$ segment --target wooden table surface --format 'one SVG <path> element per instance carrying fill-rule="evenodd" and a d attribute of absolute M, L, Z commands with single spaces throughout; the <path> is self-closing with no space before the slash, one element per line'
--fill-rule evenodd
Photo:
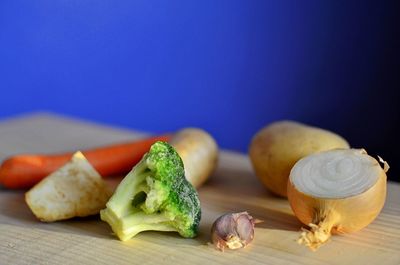
<path fill-rule="evenodd" d="M 400 264 L 400 184 L 388 183 L 388 195 L 384 209 L 376 220 L 362 231 L 349 235 L 332 237 L 331 241 L 314 253 L 296 243 L 301 225 L 294 216 L 286 200 L 272 196 L 260 184 L 253 172 L 247 157 L 242 154 L 226 151 L 221 153 L 218 168 L 207 184 L 199 189 L 203 215 L 200 227 L 200 235 L 194 239 L 184 239 L 173 233 L 145 232 L 126 242 L 121 242 L 112 236 L 109 226 L 97 216 L 53 223 L 42 223 L 36 220 L 24 202 L 24 191 L 13 191 L 0 188 L 0 264 L 167 264 L 342 264 Z M 137 138 L 144 135 L 136 132 L 109 127 L 44 113 L 37 113 L 0 121 L 0 161 L 10 155 L 23 152 L 50 152 L 71 151 Z M 221 253 L 208 244 L 210 227 L 214 219 L 223 213 L 245 210 L 265 222 L 257 226 L 253 243 L 245 249 Z"/>

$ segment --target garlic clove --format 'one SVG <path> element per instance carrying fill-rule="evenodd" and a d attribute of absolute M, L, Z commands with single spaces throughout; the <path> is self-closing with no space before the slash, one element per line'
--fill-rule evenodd
<path fill-rule="evenodd" d="M 254 237 L 254 225 L 260 220 L 256 220 L 246 212 L 242 212 L 238 213 L 231 213 L 225 214 L 217 218 L 213 225 L 211 230 L 213 243 L 218 250 L 224 251 L 225 248 L 234 249 L 244 248 L 251 243 Z"/>

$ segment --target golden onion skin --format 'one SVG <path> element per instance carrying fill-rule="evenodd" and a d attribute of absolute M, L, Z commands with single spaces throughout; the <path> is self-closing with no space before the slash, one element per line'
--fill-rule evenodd
<path fill-rule="evenodd" d="M 304 224 L 310 227 L 310 230 L 304 229 L 298 242 L 306 245 L 312 249 L 315 250 L 328 240 L 331 234 L 338 234 L 351 233 L 360 230 L 368 225 L 378 216 L 384 205 L 386 197 L 387 177 L 384 169 L 381 168 L 378 162 L 373 158 L 369 156 L 371 163 L 371 167 L 375 168 L 378 175 L 375 183 L 366 190 L 358 194 L 341 198 L 331 198 L 315 197 L 300 191 L 293 183 L 293 174 L 290 175 L 287 187 L 287 194 L 290 205 L 296 217 Z M 365 151 L 359 154 L 367 155 Z M 329 153 L 334 151 L 325 151 Z"/>
<path fill-rule="evenodd" d="M 333 218 L 336 222 L 332 227 L 332 233 L 351 233 L 362 229 L 372 222 L 379 214 L 384 204 L 386 197 L 386 175 L 382 169 L 382 173 L 375 185 L 363 193 L 353 196 L 341 199 L 330 199 L 316 198 L 298 191 L 290 181 L 288 181 L 288 199 L 291 207 L 295 215 L 303 224 L 307 225 L 311 223 L 318 224 L 322 219 L 330 214 L 337 215 Z"/>

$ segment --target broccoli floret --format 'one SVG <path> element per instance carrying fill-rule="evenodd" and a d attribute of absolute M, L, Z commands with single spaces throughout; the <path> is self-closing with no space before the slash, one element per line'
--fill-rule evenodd
<path fill-rule="evenodd" d="M 168 143 L 159 141 L 153 144 L 148 153 L 145 154 L 142 159 L 121 182 L 113 195 L 106 205 L 106 209 L 101 211 L 101 219 L 109 224 L 120 240 L 124 241 L 131 238 L 140 232 L 149 230 L 166 231 L 177 231 L 181 236 L 189 238 L 196 236 L 201 216 L 201 210 L 197 192 L 189 182 L 185 179 L 183 163 L 176 151 Z"/>

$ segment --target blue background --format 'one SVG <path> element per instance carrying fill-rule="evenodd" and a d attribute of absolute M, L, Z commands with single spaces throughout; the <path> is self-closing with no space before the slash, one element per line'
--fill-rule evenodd
<path fill-rule="evenodd" d="M 130 1 L 38 0 L 34 1 L 2 0 L 0 4 L 0 89 L 1 93 L 0 118 L 35 110 L 47 110 L 110 124 L 154 132 L 172 131 L 185 126 L 200 126 L 212 133 L 222 147 L 245 152 L 254 133 L 269 122 L 280 119 L 293 119 L 335 131 L 344 136 L 354 147 L 364 147 L 373 154 L 379 153 L 389 161 L 397 161 L 399 110 L 396 91 L 399 87 L 399 19 L 394 5 L 377 1 L 197 1 Z M 394 164 L 390 177 L 395 180 L 400 173 Z"/>

